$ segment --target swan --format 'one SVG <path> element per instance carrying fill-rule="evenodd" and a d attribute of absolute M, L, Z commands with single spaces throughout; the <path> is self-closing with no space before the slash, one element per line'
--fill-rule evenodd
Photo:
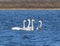
<path fill-rule="evenodd" d="M 37 30 L 42 28 L 42 22 L 43 21 L 39 20 L 40 25 L 36 28 Z"/>

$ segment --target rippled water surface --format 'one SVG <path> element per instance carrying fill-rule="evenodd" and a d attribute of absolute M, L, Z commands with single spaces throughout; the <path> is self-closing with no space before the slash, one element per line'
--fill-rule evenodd
<path fill-rule="evenodd" d="M 60 10 L 0 10 L 0 46 L 60 46 Z M 35 29 L 38 24 L 38 21 L 41 20 L 42 20 L 43 23 L 42 28 L 41 30 L 27 31 L 19 30 L 21 31 L 14 30 L 16 31 L 11 30 L 11 28 L 15 26 L 22 27 L 23 27 L 23 24 L 22 23 L 25 18 L 26 20 L 29 19 L 35 19 L 34 25 Z M 26 25 L 27 27 L 27 24 Z"/>

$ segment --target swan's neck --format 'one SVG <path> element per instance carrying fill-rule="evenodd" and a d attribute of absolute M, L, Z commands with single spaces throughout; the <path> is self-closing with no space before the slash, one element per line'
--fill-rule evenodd
<path fill-rule="evenodd" d="M 39 28 L 43 27 L 42 26 L 42 21 L 40 21 L 40 25 Z"/>
<path fill-rule="evenodd" d="M 29 19 L 28 29 L 30 26 L 30 21 Z"/>
<path fill-rule="evenodd" d="M 33 21 L 32 22 L 32 30 L 34 30 Z"/>
<path fill-rule="evenodd" d="M 25 22 L 23 22 L 23 28 L 25 28 Z"/>

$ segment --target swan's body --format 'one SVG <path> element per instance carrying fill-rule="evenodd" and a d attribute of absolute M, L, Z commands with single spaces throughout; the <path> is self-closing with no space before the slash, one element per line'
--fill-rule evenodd
<path fill-rule="evenodd" d="M 30 31 L 32 29 L 30 28 L 24 28 L 21 30 L 25 30 Z"/>
<path fill-rule="evenodd" d="M 12 30 L 21 30 L 23 28 L 17 27 L 12 27 Z"/>
<path fill-rule="evenodd" d="M 16 27 L 12 27 L 12 30 L 31 30 L 31 28 L 24 28 Z"/>

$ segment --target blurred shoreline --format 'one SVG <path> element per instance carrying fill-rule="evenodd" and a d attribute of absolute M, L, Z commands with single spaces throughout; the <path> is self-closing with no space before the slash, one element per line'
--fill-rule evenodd
<path fill-rule="evenodd" d="M 54 9 L 50 8 L 27 8 L 29 9 L 25 8 L 0 8 L 0 10 L 60 10 L 60 8 L 52 8 Z"/>
<path fill-rule="evenodd" d="M 0 9 L 60 9 L 60 2 L 0 2 Z"/>

